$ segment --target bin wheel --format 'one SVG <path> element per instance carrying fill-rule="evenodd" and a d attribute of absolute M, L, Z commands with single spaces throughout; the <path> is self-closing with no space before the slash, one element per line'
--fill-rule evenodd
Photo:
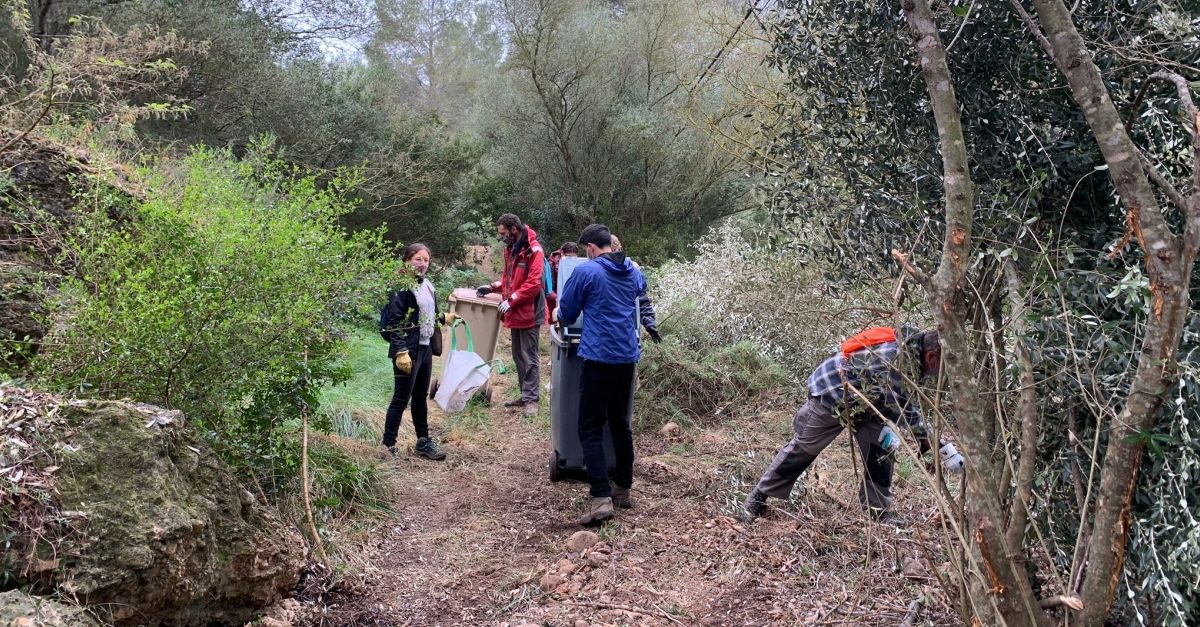
<path fill-rule="evenodd" d="M 440 384 L 440 379 L 434 378 L 430 384 L 429 393 L 429 398 L 432 399 L 434 398 L 439 388 Z"/>
<path fill-rule="evenodd" d="M 561 477 L 560 470 L 560 459 L 556 450 L 551 455 L 548 466 L 549 476 L 549 481 L 553 483 L 560 481 Z"/>

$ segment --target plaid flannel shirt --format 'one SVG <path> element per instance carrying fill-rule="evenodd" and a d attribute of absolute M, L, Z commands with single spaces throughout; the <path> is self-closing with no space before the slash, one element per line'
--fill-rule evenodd
<path fill-rule="evenodd" d="M 897 365 L 900 354 L 900 343 L 889 342 L 852 353 L 849 359 L 844 358 L 840 352 L 822 362 L 809 378 L 808 383 L 810 394 L 833 409 L 845 402 L 856 414 L 862 411 L 874 413 L 864 405 L 858 395 L 849 389 L 851 385 L 871 402 L 879 411 L 898 424 L 906 424 L 915 435 L 924 435 L 926 431 L 918 405 L 909 399 L 904 378 Z"/>

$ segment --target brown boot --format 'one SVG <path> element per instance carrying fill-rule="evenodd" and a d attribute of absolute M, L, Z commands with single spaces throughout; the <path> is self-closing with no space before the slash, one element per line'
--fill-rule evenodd
<path fill-rule="evenodd" d="M 579 519 L 578 523 L 583 526 L 596 526 L 613 517 L 614 513 L 612 498 L 608 497 L 592 497 L 589 501 L 586 513 Z"/>
<path fill-rule="evenodd" d="M 611 489 L 611 497 L 614 506 L 621 509 L 631 509 L 634 504 L 630 495 L 630 488 L 624 488 L 613 483 Z"/>

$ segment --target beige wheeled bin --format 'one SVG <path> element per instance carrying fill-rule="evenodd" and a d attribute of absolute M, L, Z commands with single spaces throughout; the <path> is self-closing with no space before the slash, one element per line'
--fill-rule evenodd
<path fill-rule="evenodd" d="M 449 311 L 461 317 L 471 330 L 474 351 L 486 362 L 492 362 L 495 355 L 501 325 L 497 307 L 501 300 L 498 294 L 490 294 L 484 297 L 479 297 L 474 288 L 459 288 L 453 290 L 449 298 Z M 490 403 L 492 399 L 492 386 L 489 382 L 482 393 L 483 400 Z M 439 386 L 439 380 L 434 380 L 430 386 L 430 398 L 434 397 Z M 449 346 L 448 338 L 443 338 L 443 346 Z M 445 332 L 444 326 L 439 332 Z"/>

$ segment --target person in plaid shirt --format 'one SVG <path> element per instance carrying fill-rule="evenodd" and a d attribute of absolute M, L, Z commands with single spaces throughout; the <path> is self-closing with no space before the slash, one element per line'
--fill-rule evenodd
<path fill-rule="evenodd" d="M 891 486 L 894 462 L 892 453 L 898 445 L 895 434 L 883 419 L 908 427 L 916 438 L 923 456 L 931 447 L 919 408 L 908 392 L 909 381 L 919 381 L 936 376 L 940 362 L 940 346 L 937 331 L 920 332 L 900 330 L 893 340 L 842 351 L 823 361 L 808 379 L 809 399 L 797 411 L 793 420 L 794 438 L 781 448 L 746 500 L 740 519 L 749 523 L 765 512 L 767 497 L 786 499 L 801 474 L 848 424 L 851 428 L 865 467 L 864 479 L 859 492 L 860 500 L 876 518 L 890 518 Z"/>

